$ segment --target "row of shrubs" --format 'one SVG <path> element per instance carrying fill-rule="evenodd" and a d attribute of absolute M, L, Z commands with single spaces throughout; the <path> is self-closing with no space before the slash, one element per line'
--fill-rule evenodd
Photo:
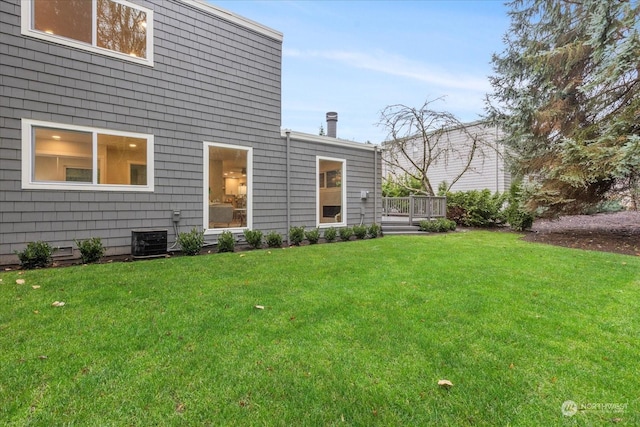
<path fill-rule="evenodd" d="M 55 249 L 49 243 L 41 241 L 29 242 L 24 250 L 16 252 L 22 268 L 26 269 L 43 268 L 51 266 L 53 262 L 53 256 Z M 330 243 L 339 238 L 343 241 L 349 241 L 353 235 L 358 239 L 379 237 L 382 228 L 377 223 L 369 226 L 359 225 L 351 227 L 345 227 L 337 229 L 332 227 L 325 229 L 322 234 L 326 242 Z M 98 262 L 103 256 L 106 250 L 100 238 L 95 237 L 85 240 L 74 240 L 80 253 L 82 262 L 85 264 Z M 259 230 L 244 230 L 244 236 L 248 245 L 255 250 L 261 248 L 266 244 L 269 248 L 283 247 L 283 237 L 278 233 L 273 231 L 265 235 Z M 200 253 L 205 243 L 204 232 L 194 228 L 190 232 L 178 233 L 177 242 L 185 255 L 196 255 Z M 320 229 L 314 228 L 306 231 L 304 227 L 290 227 L 290 237 L 292 244 L 298 246 L 306 239 L 311 245 L 319 242 L 321 235 Z M 218 238 L 218 252 L 233 252 L 236 244 L 236 239 L 231 231 L 223 231 Z"/>
<path fill-rule="evenodd" d="M 381 232 L 381 226 L 378 224 L 372 224 L 368 226 L 364 225 L 356 225 L 352 227 L 343 227 L 338 229 L 331 227 L 324 230 L 323 235 L 324 239 L 328 244 L 334 241 L 338 238 L 343 241 L 349 241 L 354 235 L 356 239 L 375 238 L 379 236 Z M 316 228 L 307 231 L 304 227 L 299 226 L 290 228 L 289 235 L 292 244 L 299 246 L 305 239 L 311 244 L 318 243 L 320 236 L 320 229 Z"/>
<path fill-rule="evenodd" d="M 434 220 L 424 220 L 420 221 L 419 226 L 421 231 L 430 232 L 439 232 L 439 233 L 451 231 L 455 231 L 457 225 L 455 221 L 444 218 L 439 218 Z"/>
<path fill-rule="evenodd" d="M 458 225 L 468 227 L 490 227 L 507 223 L 513 230 L 522 231 L 532 227 L 534 216 L 524 208 L 522 201 L 522 187 L 517 183 L 513 183 L 508 193 L 491 193 L 489 189 L 468 191 L 450 192 L 446 193 L 447 199 L 447 219 L 454 221 Z"/>
<path fill-rule="evenodd" d="M 420 221 L 420 230 L 430 232 L 443 232 L 456 230 L 456 225 L 468 227 L 489 227 L 508 223 L 513 230 L 521 231 L 531 228 L 534 217 L 522 206 L 522 191 L 520 185 L 513 184 L 508 193 L 491 193 L 488 189 L 446 193 L 447 199 L 447 219 L 442 218 L 432 221 Z M 16 253 L 23 268 L 30 269 L 50 266 L 55 249 L 45 242 L 38 241 L 29 243 L 25 249 Z M 343 241 L 349 241 L 354 235 L 357 239 L 374 238 L 380 235 L 381 229 L 377 223 L 369 226 L 361 225 L 336 229 L 332 227 L 326 229 L 322 232 L 325 242 L 330 243 L 339 238 Z M 84 264 L 98 262 L 106 252 L 100 238 L 94 237 L 86 240 L 74 240 Z M 258 249 L 266 245 L 273 248 L 282 246 L 284 238 L 278 233 L 273 231 L 265 235 L 259 230 L 244 230 L 244 237 L 251 248 Z M 183 252 L 188 255 L 197 255 L 204 246 L 204 232 L 194 229 L 189 232 L 179 233 L 177 240 Z M 291 243 L 297 246 L 306 240 L 311 244 L 316 244 L 320 239 L 321 231 L 317 227 L 306 231 L 304 227 L 290 227 L 289 234 Z M 235 238 L 231 232 L 225 231 L 218 237 L 218 252 L 233 252 L 236 244 Z"/>
<path fill-rule="evenodd" d="M 326 229 L 321 233 L 326 243 L 334 242 L 337 238 L 343 241 L 349 241 L 354 235 L 356 239 L 375 238 L 379 236 L 381 232 L 380 224 L 373 224 L 369 226 L 361 225 L 350 227 L 335 228 L 331 227 Z M 265 245 L 270 248 L 280 248 L 283 244 L 283 236 L 273 230 L 265 235 L 259 230 L 244 230 L 244 238 L 251 249 L 260 249 Z M 204 232 L 194 228 L 188 232 L 179 233 L 177 241 L 184 255 L 196 255 L 200 253 L 204 245 Z M 311 244 L 317 244 L 322 236 L 319 228 L 315 228 L 308 230 L 301 226 L 294 226 L 289 229 L 289 237 L 292 244 L 298 246 L 306 240 Z M 231 231 L 224 231 L 219 235 L 217 246 L 218 252 L 233 252 L 236 244 L 236 239 Z"/>
<path fill-rule="evenodd" d="M 18 257 L 22 268 L 27 269 L 42 268 L 51 266 L 53 262 L 53 256 L 55 249 L 49 243 L 41 241 L 37 241 L 28 243 L 25 249 L 21 251 L 15 251 Z M 106 250 L 102 243 L 101 238 L 93 237 L 86 240 L 76 240 L 74 241 L 80 253 L 82 262 L 86 264 L 89 263 L 94 263 L 100 260 L 104 254 Z"/>

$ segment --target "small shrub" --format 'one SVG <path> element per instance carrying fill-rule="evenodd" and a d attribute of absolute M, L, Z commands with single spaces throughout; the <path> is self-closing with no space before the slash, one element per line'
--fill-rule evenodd
<path fill-rule="evenodd" d="M 515 181 L 510 187 L 508 198 L 508 205 L 504 212 L 505 220 L 514 231 L 523 231 L 532 228 L 534 217 L 524 206 L 523 201 L 523 192 L 521 183 Z"/>
<path fill-rule="evenodd" d="M 357 239 L 364 239 L 367 235 L 367 226 L 363 225 L 357 225 L 353 226 L 353 233 Z"/>
<path fill-rule="evenodd" d="M 52 263 L 52 257 L 54 250 L 47 242 L 39 241 L 28 243 L 26 247 L 23 251 L 15 251 L 20 261 L 21 267 L 25 269 L 32 269 L 42 267 L 49 267 Z"/>
<path fill-rule="evenodd" d="M 252 248 L 257 249 L 261 248 L 263 243 L 263 233 L 259 230 L 250 230 L 246 229 L 248 230 L 244 230 L 244 235 L 247 242 Z"/>
<path fill-rule="evenodd" d="M 455 231 L 457 227 L 457 223 L 456 225 L 455 221 L 449 220 L 445 218 L 441 218 L 440 221 L 444 223 L 445 227 L 449 228 L 448 229 L 448 231 Z"/>
<path fill-rule="evenodd" d="M 380 235 L 381 231 L 381 226 L 375 223 L 370 225 L 367 231 L 368 236 L 371 238 L 376 238 Z"/>
<path fill-rule="evenodd" d="M 268 247 L 272 248 L 281 247 L 283 242 L 282 236 L 278 233 L 274 231 L 267 233 L 265 239 Z"/>
<path fill-rule="evenodd" d="M 105 252 L 105 249 L 99 237 L 93 237 L 84 241 L 80 240 L 74 240 L 75 243 L 80 252 L 81 258 L 83 264 L 98 262 Z"/>
<path fill-rule="evenodd" d="M 456 229 L 456 225 L 455 221 L 444 218 L 439 218 L 435 220 L 424 220 L 420 221 L 420 230 L 428 232 L 442 232 L 453 231 Z"/>
<path fill-rule="evenodd" d="M 333 227 L 331 227 L 324 230 L 323 236 L 326 242 L 329 243 L 334 242 L 337 236 L 337 230 Z"/>
<path fill-rule="evenodd" d="M 516 209 L 507 211 L 507 221 L 512 229 L 516 231 L 524 231 L 532 227 L 534 218 L 532 214 L 528 212 L 523 209 Z"/>
<path fill-rule="evenodd" d="M 223 231 L 220 235 L 218 239 L 218 253 L 229 252 L 233 252 L 235 245 L 235 239 L 233 235 L 230 231 Z"/>
<path fill-rule="evenodd" d="M 311 244 L 317 244 L 320 238 L 320 232 L 318 228 L 314 228 L 314 229 L 306 231 L 304 233 L 306 238 L 309 242 Z"/>
<path fill-rule="evenodd" d="M 194 227 L 191 231 L 187 232 L 183 232 L 178 234 L 177 241 L 181 248 L 184 254 L 190 256 L 198 255 L 201 251 L 204 244 L 204 231 L 199 231 Z"/>
<path fill-rule="evenodd" d="M 339 236 L 342 241 L 349 241 L 350 239 L 353 235 L 353 228 L 349 227 L 343 227 L 345 228 L 340 228 L 338 232 Z"/>
<path fill-rule="evenodd" d="M 420 221 L 419 226 L 420 231 L 431 232 L 437 232 L 439 231 L 435 221 L 425 219 Z"/>
<path fill-rule="evenodd" d="M 289 231 L 289 235 L 291 243 L 296 246 L 300 246 L 301 242 L 303 241 L 305 236 L 304 231 L 304 226 L 292 226 Z"/>

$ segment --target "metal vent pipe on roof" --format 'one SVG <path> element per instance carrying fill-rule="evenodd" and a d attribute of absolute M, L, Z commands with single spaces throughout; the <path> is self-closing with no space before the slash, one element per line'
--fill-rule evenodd
<path fill-rule="evenodd" d="M 337 138 L 337 129 L 338 113 L 336 112 L 327 112 L 326 114 L 327 128 L 327 136 L 335 138 Z"/>

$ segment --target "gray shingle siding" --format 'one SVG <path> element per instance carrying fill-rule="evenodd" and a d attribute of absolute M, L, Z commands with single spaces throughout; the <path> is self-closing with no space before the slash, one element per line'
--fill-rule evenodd
<path fill-rule="evenodd" d="M 154 67 L 142 65 L 20 35 L 20 0 L 2 1 L 0 51 L 3 55 L 0 68 L 2 143 L 0 150 L 0 212 L 1 224 L 0 261 L 11 262 L 14 250 L 21 250 L 29 240 L 45 240 L 54 245 L 69 246 L 76 239 L 98 236 L 114 252 L 126 251 L 130 243 L 130 229 L 139 227 L 166 228 L 172 237 L 171 210 L 182 210 L 181 230 L 202 225 L 202 142 L 211 141 L 240 145 L 280 146 L 280 106 L 281 41 L 225 21 L 208 12 L 177 1 L 133 1 L 154 10 Z M 152 134 L 155 138 L 155 191 L 151 193 L 21 190 L 21 122 L 23 118 L 115 130 Z M 255 162 L 256 187 L 262 186 L 260 196 L 267 200 L 280 197 L 282 192 L 262 184 L 260 168 L 280 166 Z M 275 208 L 263 216 L 258 208 L 254 214 L 254 226 L 271 223 L 274 215 L 284 215 Z"/>
<path fill-rule="evenodd" d="M 23 249 L 28 241 L 43 240 L 55 246 L 73 246 L 73 240 L 99 236 L 111 254 L 129 253 L 132 228 L 162 228 L 168 230 L 170 243 L 175 239 L 171 214 L 175 208 L 181 211 L 180 231 L 203 226 L 203 142 L 210 142 L 253 147 L 253 228 L 286 234 L 286 143 L 280 133 L 281 117 L 281 38 L 273 31 L 226 20 L 197 2 L 170 0 L 128 0 L 154 11 L 154 62 L 153 67 L 22 35 L 20 26 L 21 0 L 9 0 L 0 2 L 0 133 L 0 264 L 15 262 L 14 251 Z M 42 190 L 21 189 L 22 151 L 21 133 L 22 119 L 154 135 L 154 192 Z M 296 224 L 315 226 L 315 155 L 347 159 L 349 223 L 359 223 L 360 189 L 372 190 L 373 151 L 304 142 L 292 144 L 292 188 L 291 213 Z M 374 214 L 369 210 L 364 222 L 374 222 Z M 372 206 L 373 197 L 364 203 Z"/>
<path fill-rule="evenodd" d="M 380 222 L 381 208 L 381 194 L 379 184 L 381 180 L 381 160 L 380 153 L 375 153 L 372 146 L 351 147 L 322 143 L 328 139 L 322 136 L 315 141 L 291 139 L 291 198 L 295 201 L 291 208 L 292 220 L 292 225 L 297 226 L 315 227 L 317 203 L 316 174 L 318 173 L 316 162 L 317 156 L 346 160 L 347 225 L 352 226 L 362 222 L 367 225 Z M 369 191 L 369 197 L 363 201 L 360 197 L 361 190 Z M 365 215 L 361 217 L 361 208 L 364 208 Z M 374 173 L 377 169 L 378 175 L 374 180 Z M 374 163 L 377 158 L 377 167 Z"/>

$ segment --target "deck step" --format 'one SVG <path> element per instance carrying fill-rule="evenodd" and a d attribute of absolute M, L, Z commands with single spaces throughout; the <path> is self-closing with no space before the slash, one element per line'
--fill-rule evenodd
<path fill-rule="evenodd" d="M 402 235 L 425 235 L 428 233 L 421 231 L 383 231 L 383 236 Z"/>
<path fill-rule="evenodd" d="M 398 235 L 421 234 L 425 234 L 420 229 L 418 225 L 410 225 L 405 223 L 389 222 L 382 222 L 381 226 L 383 235 Z"/>

